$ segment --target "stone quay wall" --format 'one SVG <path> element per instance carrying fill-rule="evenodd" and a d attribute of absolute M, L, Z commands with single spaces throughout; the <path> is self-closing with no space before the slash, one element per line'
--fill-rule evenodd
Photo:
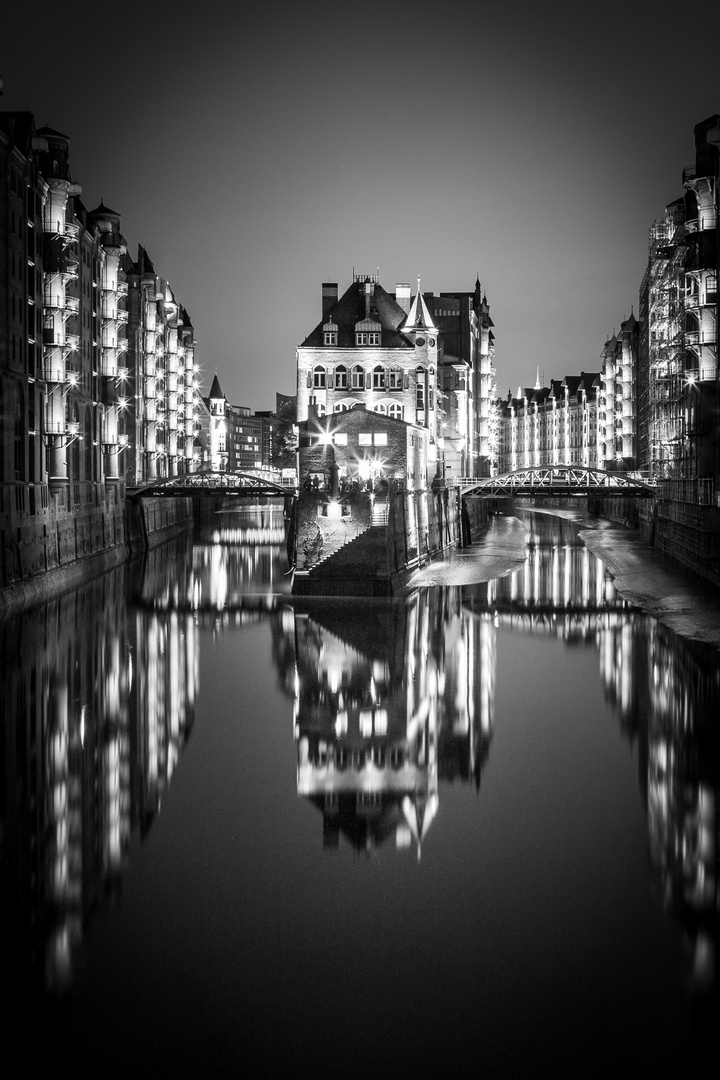
<path fill-rule="evenodd" d="M 696 575 L 716 587 L 720 587 L 720 507 L 713 500 L 713 491 L 706 482 L 669 482 L 659 485 L 655 497 L 647 498 L 592 496 L 580 499 L 568 497 L 512 500 L 514 506 L 550 510 L 554 508 L 571 509 L 586 508 L 589 514 L 639 531 L 643 541 L 652 547 L 654 553 L 690 573 Z"/>
<path fill-rule="evenodd" d="M 496 500 L 462 500 L 457 489 L 442 487 L 425 490 L 391 490 L 372 499 L 368 491 L 353 491 L 334 500 L 324 491 L 301 492 L 296 511 L 295 553 L 297 569 L 310 569 L 323 558 L 369 530 L 373 523 L 373 506 L 386 505 L 386 516 L 381 523 L 386 525 L 387 569 L 391 578 L 409 572 L 440 556 L 446 551 L 477 540 L 487 528 L 490 517 L 497 510 Z"/>
<path fill-rule="evenodd" d="M 74 483 L 57 495 L 51 497 L 43 488 L 30 503 L 14 484 L 0 487 L 0 617 L 43 601 L 150 548 L 191 527 L 192 523 L 192 501 L 188 499 L 153 499 L 132 503 L 126 498 L 123 484 Z"/>

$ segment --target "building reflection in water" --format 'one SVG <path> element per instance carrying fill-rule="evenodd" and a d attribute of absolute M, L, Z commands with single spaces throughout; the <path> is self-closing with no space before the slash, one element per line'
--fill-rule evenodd
<path fill-rule="evenodd" d="M 0 623 L 0 645 L 4 659 L 0 677 L 0 880 L 6 973 L 15 972 L 18 984 L 61 991 L 70 985 L 85 927 L 99 905 L 119 895 L 133 832 L 143 839 L 152 825 L 192 729 L 199 671 L 199 630 L 202 625 L 273 617 L 273 648 L 278 669 L 293 673 L 279 595 L 284 587 L 283 519 L 281 507 L 214 516 L 199 532 L 197 543 L 186 536 L 150 551 L 145 557 L 26 613 Z"/>
<path fill-rule="evenodd" d="M 168 562 L 161 548 L 155 571 L 143 575 L 136 588 L 135 599 L 139 605 L 152 609 L 175 610 L 194 613 L 197 623 L 219 629 L 224 625 L 254 622 L 280 607 L 290 592 L 291 582 L 284 553 L 285 529 L 282 503 L 263 507 L 209 514 L 203 517 L 193 539 L 185 538 L 185 553 Z"/>
<path fill-rule="evenodd" d="M 4 662 L 0 691 L 3 707 L 2 738 L 3 920 L 8 936 L 8 959 L 24 985 L 27 981 L 61 991 L 69 984 L 85 925 L 98 905 L 118 894 L 134 828 L 144 837 L 152 823 L 192 727 L 198 676 L 198 635 L 192 617 L 128 609 L 125 602 L 126 571 L 123 567 L 22 616 L 0 624 Z"/>
<path fill-rule="evenodd" d="M 716 653 L 705 655 L 620 600 L 605 566 L 579 542 L 573 524 L 526 515 L 528 561 L 514 574 L 479 585 L 421 590 L 395 605 L 364 607 L 315 605 L 306 613 L 295 612 L 296 661 L 294 727 L 297 750 L 297 791 L 322 811 L 324 845 L 336 848 L 342 834 L 355 849 L 370 851 L 392 837 L 398 847 L 421 846 L 439 806 L 439 781 L 458 779 L 479 783 L 492 733 L 498 631 L 502 628 L 591 643 L 597 649 L 600 680 L 625 736 L 638 747 L 639 782 L 647 813 L 651 874 L 663 907 L 680 920 L 687 934 L 691 960 L 690 983 L 700 991 L 714 988 L 720 902 L 718 867 L 720 748 L 717 720 L 720 715 L 720 670 Z"/>
<path fill-rule="evenodd" d="M 298 795 L 311 800 L 322 815 L 324 845 L 336 849 L 344 838 L 354 851 L 373 852 L 383 844 L 420 853 L 424 843 L 441 841 L 436 819 L 443 781 L 479 785 L 492 740 L 497 656 L 501 631 L 539 633 L 594 645 L 601 680 L 625 737 L 638 747 L 639 780 L 647 812 L 651 874 L 662 905 L 682 923 L 689 941 L 691 986 L 713 992 L 718 934 L 718 834 L 720 675 L 715 654 L 709 659 L 659 625 L 626 607 L 601 564 L 576 539 L 570 524 L 550 536 L 540 515 L 528 515 L 528 560 L 518 572 L 482 585 L 422 589 L 392 603 L 291 603 L 284 559 L 282 513 L 214 515 L 193 541 L 183 538 L 0 627 L 5 662 L 0 673 L 2 897 L 6 971 L 59 991 L 70 983 L 84 929 L 97 906 L 118 894 L 133 835 L 147 835 L 194 723 L 201 626 L 220 632 L 227 623 L 269 620 L 273 663 L 293 706 Z"/>
<path fill-rule="evenodd" d="M 439 589 L 416 592 L 404 602 L 361 607 L 315 606 L 310 614 L 295 614 L 297 668 L 294 726 L 298 757 L 297 786 L 300 795 L 309 797 L 322 812 L 324 845 L 336 847 L 342 833 L 355 849 L 372 851 L 391 836 L 399 848 L 415 845 L 419 857 L 423 841 L 438 810 L 438 781 L 460 779 L 478 784 L 491 739 L 495 633 L 490 617 L 478 618 L 462 609 L 460 591 Z"/>

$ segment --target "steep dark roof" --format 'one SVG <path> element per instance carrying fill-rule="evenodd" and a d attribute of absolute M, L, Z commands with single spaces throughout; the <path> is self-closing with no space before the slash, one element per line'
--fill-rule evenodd
<path fill-rule="evenodd" d="M 209 398 L 212 399 L 223 399 L 225 396 L 222 391 L 219 382 L 218 377 L 216 372 L 210 389 Z"/>
<path fill-rule="evenodd" d="M 338 325 L 338 347 L 355 347 L 355 325 L 366 317 L 365 300 L 365 282 L 355 281 L 329 310 L 327 314 L 301 344 L 301 347 L 323 347 L 323 325 L 331 319 Z M 382 348 L 412 349 L 412 345 L 408 337 L 399 332 L 399 328 L 405 321 L 407 317 L 405 312 L 396 302 L 379 284 L 375 284 L 373 294 L 370 300 L 370 317 L 380 323 L 382 330 Z"/>
<path fill-rule="evenodd" d="M 90 211 L 91 216 L 112 217 L 120 218 L 119 214 L 113 210 L 105 206 L 101 199 L 100 204 L 92 211 Z"/>
<path fill-rule="evenodd" d="M 37 134 L 44 137 L 58 138 L 69 141 L 69 137 L 66 135 L 48 126 L 45 126 L 37 130 Z"/>

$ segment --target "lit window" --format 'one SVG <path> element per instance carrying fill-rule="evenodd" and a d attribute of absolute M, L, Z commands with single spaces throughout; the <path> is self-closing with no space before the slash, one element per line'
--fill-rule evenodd
<path fill-rule="evenodd" d="M 368 446 L 372 445 L 372 434 L 368 433 L 360 432 L 359 435 L 359 445 L 364 446 Z"/>
<path fill-rule="evenodd" d="M 374 446 L 387 446 L 387 432 L 379 432 L 374 434 Z"/>
<path fill-rule="evenodd" d="M 336 433 L 333 438 L 335 445 L 340 446 L 347 446 L 348 440 L 347 433 Z"/>

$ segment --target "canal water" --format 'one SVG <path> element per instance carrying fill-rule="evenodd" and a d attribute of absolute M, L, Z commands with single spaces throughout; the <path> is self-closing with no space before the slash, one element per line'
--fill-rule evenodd
<path fill-rule="evenodd" d="M 495 521 L 490 543 L 524 528 L 527 559 L 513 574 L 472 584 L 472 559 L 482 564 L 483 545 L 462 554 L 462 574 L 389 601 L 291 601 L 281 511 L 265 507 L 212 516 L 193 538 L 176 542 L 2 625 L 2 946 L 7 1032 L 22 1031 L 27 1064 L 62 1064 L 63 1074 L 186 1076 L 215 1074 L 377 1076 L 596 1077 L 634 1069 L 639 1076 L 713 1075 L 717 1062 L 718 824 L 720 679 L 717 662 L 620 600 L 603 565 L 583 547 L 570 523 L 537 515 Z"/>

